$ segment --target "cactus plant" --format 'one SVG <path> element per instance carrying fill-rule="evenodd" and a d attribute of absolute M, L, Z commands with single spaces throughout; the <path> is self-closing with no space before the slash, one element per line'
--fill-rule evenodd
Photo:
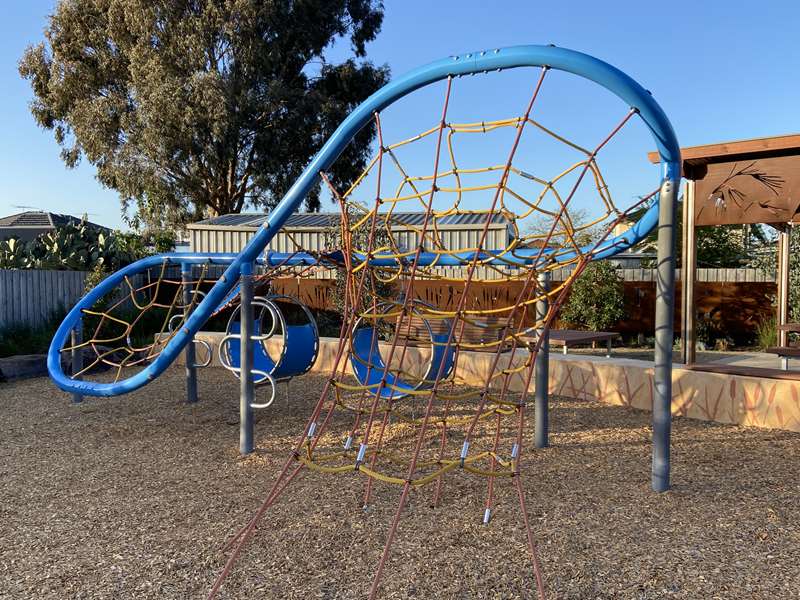
<path fill-rule="evenodd" d="M 51 232 L 45 233 L 26 243 L 14 238 L 0 241 L 0 268 L 12 269 L 92 270 L 97 269 L 108 272 L 121 268 L 151 253 L 141 235 L 134 233 L 126 233 L 118 231 L 108 234 L 89 226 L 84 222 L 62 225 Z"/>

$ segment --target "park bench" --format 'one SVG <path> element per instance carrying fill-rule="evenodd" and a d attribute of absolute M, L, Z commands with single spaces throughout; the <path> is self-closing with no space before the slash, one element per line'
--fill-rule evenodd
<path fill-rule="evenodd" d="M 779 346 L 777 347 L 768 347 L 765 351 L 771 354 L 775 354 L 779 356 L 781 360 L 781 370 L 789 370 L 789 358 L 800 358 L 800 347 L 790 346 Z"/>
<path fill-rule="evenodd" d="M 473 351 L 496 352 L 498 345 L 492 343 L 501 339 L 507 320 L 507 316 L 483 315 L 475 320 L 481 324 L 465 323 L 462 334 L 459 338 L 461 342 L 472 344 L 492 344 L 484 347 L 466 349 Z M 409 345 L 429 345 L 429 332 L 421 317 L 415 316 L 411 320 L 408 341 Z M 439 320 L 429 320 L 428 323 L 434 335 L 447 335 L 449 331 L 449 321 Z M 461 332 L 461 323 L 456 328 L 456 335 Z M 504 350 L 509 349 L 510 345 L 506 344 Z M 402 334 L 401 339 L 406 337 Z"/>
<path fill-rule="evenodd" d="M 607 351 L 606 356 L 611 357 L 612 342 L 621 335 L 616 332 L 601 332 L 564 329 L 551 329 L 549 333 L 549 341 L 551 346 L 561 346 L 563 354 L 567 354 L 570 347 L 587 344 L 606 343 Z M 473 344 L 497 342 L 501 337 L 506 321 L 506 316 L 487 315 L 480 318 L 481 326 L 467 323 L 460 338 L 462 342 Z M 428 331 L 420 317 L 412 317 L 409 339 L 409 345 L 426 344 L 428 337 Z M 434 334 L 447 334 L 445 321 L 433 320 L 428 322 Z M 496 352 L 497 345 L 493 344 L 483 348 L 473 348 L 472 350 L 479 351 Z M 529 346 L 535 342 L 535 336 L 525 336 L 529 341 Z"/>
<path fill-rule="evenodd" d="M 591 343 L 593 346 L 599 342 L 605 342 L 607 347 L 606 357 L 611 357 L 612 341 L 621 335 L 615 332 L 604 332 L 584 331 L 564 329 L 552 329 L 549 334 L 549 341 L 551 345 L 562 346 L 562 351 L 566 356 L 569 347 Z"/>
<path fill-rule="evenodd" d="M 800 358 L 800 347 L 796 346 L 776 346 L 766 348 L 765 352 L 778 355 L 781 361 L 781 370 L 789 370 L 789 358 Z M 778 325 L 778 329 L 792 333 L 800 333 L 800 323 L 788 323 L 784 324 Z"/>

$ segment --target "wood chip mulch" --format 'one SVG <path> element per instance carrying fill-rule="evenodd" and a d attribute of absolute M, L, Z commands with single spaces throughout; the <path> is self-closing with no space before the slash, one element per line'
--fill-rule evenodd
<path fill-rule="evenodd" d="M 291 383 L 289 408 L 281 395 L 257 422 L 257 452 L 244 460 L 238 457 L 235 418 L 239 386 L 226 371 L 211 368 L 200 372 L 201 403 L 184 405 L 182 372 L 174 368 L 144 389 L 122 398 L 90 399 L 75 407 L 46 377 L 0 384 L 0 599 L 203 599 L 226 559 L 219 546 L 254 512 L 286 457 L 325 380 L 311 374 Z M 568 399 L 552 399 L 552 448 L 526 451 L 524 473 L 529 509 L 550 599 L 800 598 L 800 434 L 674 419 L 673 490 L 663 495 L 650 492 L 649 413 Z M 326 475 L 305 472 L 269 512 L 218 598 L 365 599 L 401 489 L 378 483 L 370 510 L 360 509 L 365 479 L 358 474 Z M 403 516 L 381 587 L 381 598 L 535 598 L 535 588 L 517 500 L 507 479 L 498 485 L 496 514 L 488 528 L 481 525 L 487 480 L 458 471 L 445 479 L 443 502 L 437 510 L 429 507 L 433 487 L 415 490 Z"/>

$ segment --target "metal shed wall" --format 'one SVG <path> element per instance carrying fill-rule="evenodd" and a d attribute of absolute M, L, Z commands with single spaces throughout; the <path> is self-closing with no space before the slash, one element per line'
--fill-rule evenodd
<path fill-rule="evenodd" d="M 219 252 L 238 253 L 254 235 L 258 228 L 254 227 L 215 225 L 189 225 L 191 252 Z M 325 249 L 325 230 L 312 228 L 285 228 L 278 232 L 268 246 L 269 250 L 280 252 L 292 252 L 300 250 L 321 251 Z M 484 225 L 479 223 L 470 226 L 448 227 L 438 227 L 444 247 L 460 249 L 477 247 Z M 491 249 L 501 249 L 507 247 L 509 234 L 505 223 L 494 223 L 489 226 L 485 247 Z M 400 227 L 393 227 L 393 236 L 397 244 L 411 250 L 418 244 L 419 236 L 416 231 Z M 466 268 L 462 267 L 438 268 L 440 274 L 457 278 L 466 276 Z M 495 279 L 501 276 L 490 269 L 480 268 L 476 274 L 481 279 Z M 331 277 L 331 273 L 318 273 L 317 277 Z"/>

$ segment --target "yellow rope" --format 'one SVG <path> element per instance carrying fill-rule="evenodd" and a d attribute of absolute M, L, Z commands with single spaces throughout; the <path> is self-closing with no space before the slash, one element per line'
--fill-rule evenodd
<path fill-rule="evenodd" d="M 355 471 L 374 479 L 387 483 L 401 485 L 408 483 L 415 487 L 423 486 L 437 479 L 442 475 L 459 467 L 473 474 L 486 477 L 512 477 L 516 471 L 513 462 L 500 460 L 494 452 L 483 452 L 464 459 L 463 464 L 460 458 L 437 461 L 418 462 L 419 468 L 425 468 L 434 465 L 442 465 L 441 467 L 424 476 L 409 480 L 399 477 L 390 475 L 354 461 L 350 463 L 333 467 L 322 464 L 320 460 L 315 460 L 309 456 L 299 455 L 295 458 L 314 471 L 327 474 L 335 474 Z M 472 465 L 477 461 L 494 457 L 497 463 L 507 468 L 503 470 L 488 470 L 478 468 Z M 328 459 L 341 457 L 345 453 L 337 453 L 337 455 L 324 457 Z"/>

